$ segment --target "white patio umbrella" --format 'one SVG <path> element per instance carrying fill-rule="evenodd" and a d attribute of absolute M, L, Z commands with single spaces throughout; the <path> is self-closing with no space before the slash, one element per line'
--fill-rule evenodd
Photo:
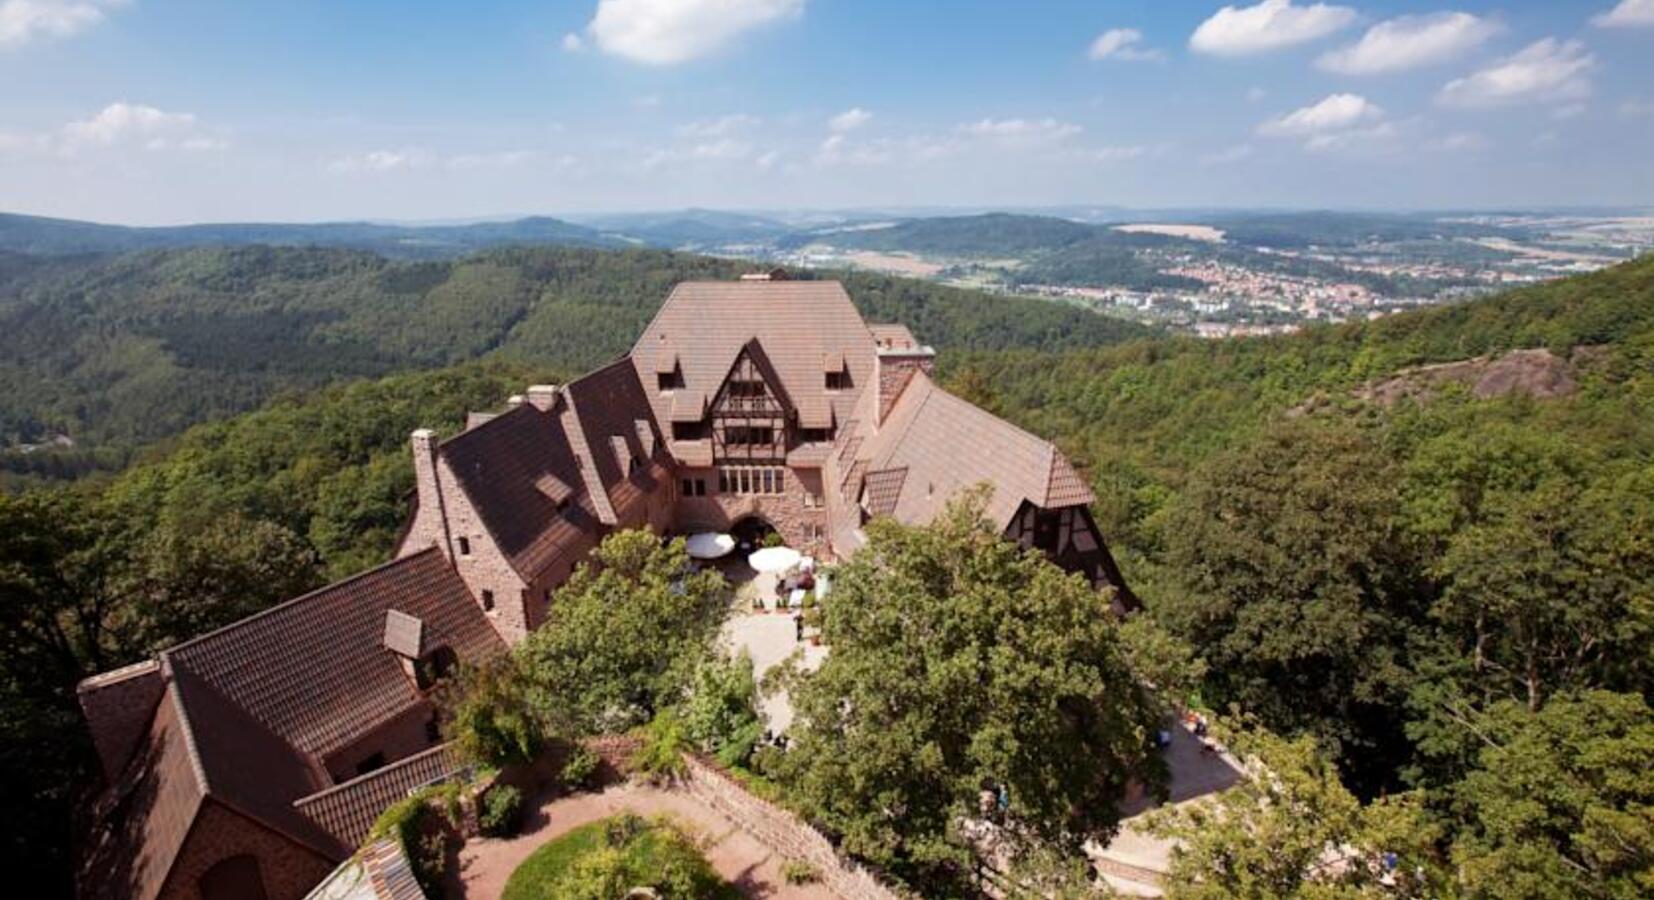
<path fill-rule="evenodd" d="M 748 563 L 756 571 L 762 573 L 777 573 L 785 571 L 798 564 L 802 554 L 791 548 L 779 546 L 764 548 L 753 553 L 748 558 Z"/>
<path fill-rule="evenodd" d="M 711 532 L 702 532 L 689 536 L 686 541 L 687 552 L 694 559 L 714 559 L 722 557 L 731 552 L 735 546 L 735 539 L 729 534 Z"/>

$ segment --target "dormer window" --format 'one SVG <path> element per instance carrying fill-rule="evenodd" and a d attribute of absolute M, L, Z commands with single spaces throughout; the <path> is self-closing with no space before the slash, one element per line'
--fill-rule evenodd
<path fill-rule="evenodd" d="M 495 608 L 495 599 L 493 591 L 484 589 L 481 593 L 481 603 L 485 612 L 493 612 Z"/>
<path fill-rule="evenodd" d="M 471 554 L 471 546 L 468 538 L 460 535 L 457 540 L 459 555 L 463 557 L 469 557 Z"/>
<path fill-rule="evenodd" d="M 839 391 L 851 389 L 852 385 L 850 374 L 846 369 L 839 371 L 830 371 L 825 374 L 825 388 L 830 391 Z"/>
<path fill-rule="evenodd" d="M 681 369 L 674 368 L 673 371 L 657 373 L 657 382 L 659 391 L 666 392 L 682 389 L 685 385 Z"/>

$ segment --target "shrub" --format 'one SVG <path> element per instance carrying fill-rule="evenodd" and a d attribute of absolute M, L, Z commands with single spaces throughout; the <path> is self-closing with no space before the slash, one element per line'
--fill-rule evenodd
<path fill-rule="evenodd" d="M 820 873 L 814 865 L 802 860 L 787 859 L 780 868 L 780 872 L 784 881 L 790 885 L 802 885 L 815 883 L 820 880 Z"/>
<path fill-rule="evenodd" d="M 446 867 L 449 833 L 432 817 L 440 811 L 449 826 L 457 826 L 459 815 L 459 783 L 448 784 L 422 789 L 386 809 L 370 828 L 368 842 L 391 838 L 398 843 L 408 859 L 415 878 L 428 896 L 440 896 Z"/>
<path fill-rule="evenodd" d="M 594 751 L 584 745 L 575 744 L 561 770 L 561 778 L 566 785 L 578 789 L 589 789 L 593 786 L 602 763 L 601 757 Z"/>
<path fill-rule="evenodd" d="M 777 532 L 770 532 L 763 537 L 762 544 L 765 548 L 784 546 L 785 542 L 784 538 Z"/>
<path fill-rule="evenodd" d="M 682 724 L 674 713 L 669 710 L 661 713 L 640 730 L 641 744 L 630 760 L 631 767 L 650 780 L 657 782 L 669 781 L 681 775 L 685 766 L 682 755 L 689 746 Z"/>
<path fill-rule="evenodd" d="M 508 837 L 514 835 L 520 826 L 521 820 L 523 795 L 519 789 L 510 785 L 497 785 L 488 791 L 483 798 L 482 809 L 479 816 L 479 826 L 483 834 L 493 837 Z"/>
<path fill-rule="evenodd" d="M 543 729 L 528 700 L 526 681 L 513 657 L 505 656 L 478 667 L 465 669 L 456 681 L 439 695 L 446 712 L 445 733 L 461 757 L 475 764 L 495 768 L 529 762 L 538 754 L 543 743 Z"/>

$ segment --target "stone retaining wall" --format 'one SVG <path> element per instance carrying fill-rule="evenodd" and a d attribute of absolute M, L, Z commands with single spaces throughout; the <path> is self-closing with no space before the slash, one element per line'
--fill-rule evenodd
<path fill-rule="evenodd" d="M 693 797 L 729 818 L 743 830 L 783 858 L 805 862 L 814 867 L 824 885 L 846 900 L 906 900 L 903 896 L 884 884 L 866 868 L 841 856 L 821 834 L 789 812 L 753 795 L 737 782 L 708 762 L 686 754 L 686 771 L 680 786 Z"/>

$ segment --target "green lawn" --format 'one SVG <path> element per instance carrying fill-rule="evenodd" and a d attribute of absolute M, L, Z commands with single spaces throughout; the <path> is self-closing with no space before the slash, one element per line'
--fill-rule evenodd
<path fill-rule="evenodd" d="M 539 848 L 513 872 L 502 894 L 502 900 L 546 900 L 571 897 L 620 900 L 627 888 L 640 886 L 677 887 L 661 894 L 691 900 L 741 900 L 741 893 L 720 878 L 683 833 L 665 819 L 647 820 L 636 834 L 617 843 L 610 837 L 611 825 L 626 817 L 618 816 L 579 827 Z"/>

